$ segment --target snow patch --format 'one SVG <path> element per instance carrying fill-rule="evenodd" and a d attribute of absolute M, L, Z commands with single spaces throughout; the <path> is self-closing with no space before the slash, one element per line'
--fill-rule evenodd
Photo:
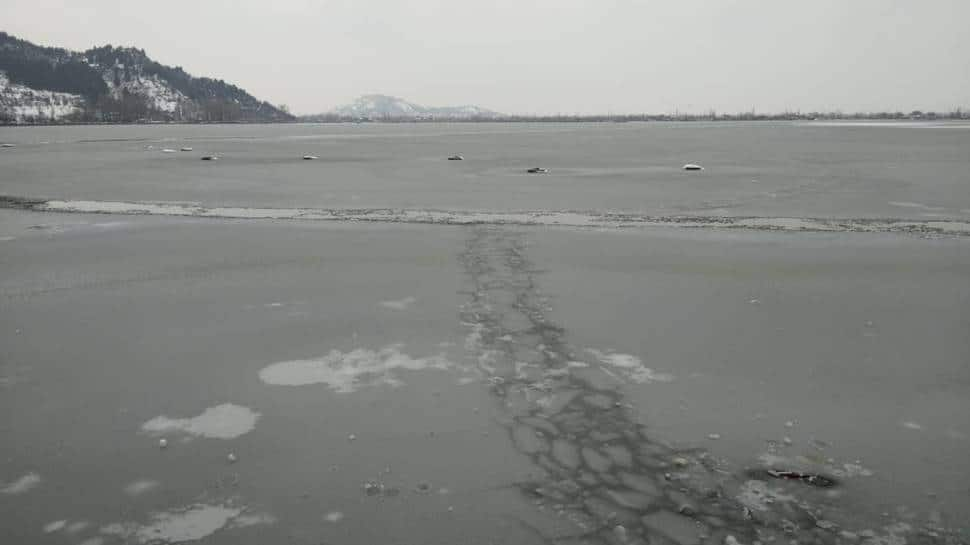
<path fill-rule="evenodd" d="M 272 516 L 259 514 L 244 514 L 243 508 L 226 505 L 200 503 L 168 511 L 151 513 L 149 522 L 143 524 L 134 522 L 112 523 L 101 528 L 101 534 L 118 537 L 129 543 L 145 544 L 154 543 L 177 543 L 202 540 L 227 527 L 250 526 L 254 524 L 271 524 L 277 520 Z"/>
<path fill-rule="evenodd" d="M 587 352 L 594 356 L 602 364 L 608 366 L 612 370 L 619 372 L 628 379 L 638 383 L 670 382 L 674 380 L 674 376 L 666 373 L 659 373 L 650 368 L 644 366 L 641 359 L 633 355 L 617 353 L 608 353 L 593 349 L 587 349 Z"/>
<path fill-rule="evenodd" d="M 396 376 L 402 370 L 448 369 L 454 366 L 442 355 L 425 358 L 413 358 L 401 351 L 402 345 L 394 344 L 377 350 L 359 348 L 346 353 L 336 350 L 318 359 L 287 361 L 272 364 L 262 369 L 259 373 L 260 378 L 265 384 L 285 386 L 297 386 L 317 384 L 325 384 L 338 393 L 348 393 L 353 392 L 364 386 L 382 385 L 399 386 L 404 383 Z"/>
<path fill-rule="evenodd" d="M 41 481 L 41 477 L 36 473 L 31 472 L 12 482 L 4 486 L 0 487 L 0 493 L 11 495 L 19 495 L 27 492 L 39 485 Z"/>
<path fill-rule="evenodd" d="M 398 300 L 393 300 L 385 301 L 381 302 L 381 306 L 389 309 L 396 310 L 405 310 L 409 306 L 416 302 L 418 300 L 414 297 L 408 297 Z"/>
<path fill-rule="evenodd" d="M 44 533 L 52 533 L 57 532 L 65 528 L 68 523 L 68 520 L 60 520 L 56 521 L 53 521 L 45 525 L 43 528 Z"/>
<path fill-rule="evenodd" d="M 789 502 L 795 499 L 793 496 L 783 494 L 778 490 L 770 488 L 766 482 L 758 480 L 749 480 L 742 485 L 737 498 L 744 506 L 754 511 L 764 512 L 769 510 L 769 505 L 780 502 Z"/>
<path fill-rule="evenodd" d="M 228 403 L 209 408 L 196 417 L 179 419 L 173 419 L 166 416 L 159 416 L 143 424 L 142 431 L 152 435 L 160 435 L 168 433 L 182 433 L 199 437 L 219 439 L 233 439 L 248 433 L 254 429 L 260 414 L 248 408 Z"/>
<path fill-rule="evenodd" d="M 159 487 L 161 483 L 151 480 L 144 479 L 135 481 L 127 485 L 124 489 L 126 494 L 133 497 L 141 495 L 151 491 Z"/>
<path fill-rule="evenodd" d="M 44 90 L 36 90 L 23 85 L 11 82 L 5 72 L 0 71 L 0 117 L 8 117 L 17 123 L 39 120 L 60 120 L 81 112 L 85 100 L 80 95 Z"/>

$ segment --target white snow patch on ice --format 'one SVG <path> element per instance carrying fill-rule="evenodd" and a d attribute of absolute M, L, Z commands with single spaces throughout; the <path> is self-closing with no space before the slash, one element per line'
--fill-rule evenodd
<path fill-rule="evenodd" d="M 52 533 L 57 532 L 65 528 L 68 523 L 68 520 L 59 520 L 57 521 L 53 521 L 47 524 L 43 528 L 44 533 Z"/>
<path fill-rule="evenodd" d="M 382 307 L 394 310 L 406 310 L 410 305 L 414 304 L 418 300 L 414 297 L 409 297 L 411 296 L 398 300 L 392 300 L 384 301 L 380 303 Z"/>
<path fill-rule="evenodd" d="M 674 380 L 673 375 L 665 373 L 659 373 L 645 366 L 640 358 L 628 354 L 603 352 L 595 349 L 587 349 L 588 352 L 598 359 L 601 364 L 608 366 L 614 371 L 621 373 L 627 378 L 638 383 L 669 382 Z"/>
<path fill-rule="evenodd" d="M 40 484 L 42 478 L 37 473 L 31 472 L 14 481 L 1 487 L 0 488 L 0 493 L 11 495 L 16 495 L 26 493 Z"/>
<path fill-rule="evenodd" d="M 195 504 L 189 506 L 168 511 L 152 513 L 149 522 L 144 524 L 132 522 L 110 524 L 101 528 L 101 534 L 118 537 L 129 543 L 145 544 L 154 543 L 180 543 L 204 539 L 229 526 L 242 515 L 245 509 L 228 505 Z"/>
<path fill-rule="evenodd" d="M 441 355 L 424 358 L 413 358 L 401 351 L 402 345 L 392 344 L 378 350 L 360 348 L 347 352 L 332 350 L 329 354 L 317 359 L 286 361 L 272 364 L 262 369 L 259 373 L 260 379 L 265 383 L 273 385 L 294 386 L 317 384 L 325 384 L 337 392 L 344 393 L 354 392 L 360 387 L 381 384 L 395 386 L 403 384 L 396 374 L 403 370 L 448 369 L 454 365 Z"/>
<path fill-rule="evenodd" d="M 228 403 L 209 408 L 196 417 L 177 419 L 170 418 L 163 415 L 150 420 L 142 425 L 142 431 L 154 435 L 162 435 L 168 433 L 183 433 L 193 436 L 218 439 L 232 439 L 250 432 L 254 429 L 260 414 L 248 408 Z"/>
<path fill-rule="evenodd" d="M 895 207 L 905 208 L 909 208 L 925 210 L 930 211 L 940 211 L 945 209 L 944 207 L 932 206 L 920 203 L 913 202 L 899 201 L 890 201 L 888 204 Z"/>
<path fill-rule="evenodd" d="M 839 467 L 831 467 L 829 468 L 832 474 L 838 477 L 846 478 L 859 477 L 869 477 L 873 475 L 873 471 L 857 463 L 846 463 Z"/>
<path fill-rule="evenodd" d="M 242 528 L 260 525 L 269 525 L 274 524 L 279 520 L 275 517 L 266 513 L 254 513 L 252 514 L 244 514 L 237 517 L 231 521 L 230 527 L 235 528 Z"/>
<path fill-rule="evenodd" d="M 734 223 L 735 226 L 758 228 L 762 228 L 772 230 L 797 231 L 805 230 L 818 231 L 823 231 L 836 230 L 838 228 L 812 219 L 794 218 L 749 218 L 740 220 Z"/>
<path fill-rule="evenodd" d="M 133 497 L 141 495 L 151 491 L 160 486 L 160 483 L 153 480 L 143 479 L 141 480 L 137 480 L 127 485 L 124 489 L 126 494 Z"/>
<path fill-rule="evenodd" d="M 758 480 L 749 480 L 742 485 L 737 498 L 743 505 L 752 510 L 764 512 L 768 510 L 770 505 L 779 502 L 786 502 L 793 501 L 795 497 L 781 493 L 779 490 L 770 488 L 766 482 Z"/>
<path fill-rule="evenodd" d="M 90 523 L 82 520 L 73 522 L 67 525 L 65 532 L 69 534 L 76 534 L 84 530 L 91 525 Z"/>

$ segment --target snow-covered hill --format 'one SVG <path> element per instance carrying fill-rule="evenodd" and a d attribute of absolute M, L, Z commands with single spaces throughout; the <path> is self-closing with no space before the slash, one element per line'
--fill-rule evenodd
<path fill-rule="evenodd" d="M 130 122 L 135 121 L 288 121 L 294 119 L 289 113 L 268 103 L 257 99 L 240 88 L 220 80 L 193 77 L 180 68 L 166 66 L 155 62 L 141 49 L 105 46 L 78 52 L 57 48 L 39 46 L 0 32 L 0 73 L 4 74 L 0 91 L 0 122 L 25 123 L 35 122 L 72 121 Z"/>
<path fill-rule="evenodd" d="M 491 118 L 502 116 L 501 114 L 476 106 L 471 105 L 452 107 L 425 107 L 397 97 L 377 94 L 360 96 L 353 103 L 334 109 L 330 114 L 341 117 L 377 120 L 389 118 L 394 119 L 439 119 L 443 120 L 456 119 Z"/>
<path fill-rule="evenodd" d="M 35 90 L 23 85 L 12 83 L 4 72 L 0 71 L 0 111 L 17 123 L 44 121 L 62 121 L 79 115 L 84 107 L 84 99 L 80 95 L 43 90 Z"/>

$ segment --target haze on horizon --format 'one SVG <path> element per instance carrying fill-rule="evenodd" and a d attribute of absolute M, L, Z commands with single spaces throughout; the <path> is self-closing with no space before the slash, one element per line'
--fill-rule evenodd
<path fill-rule="evenodd" d="M 963 0 L 643 0 L 555 0 L 471 2 L 464 0 L 205 0 L 149 4 L 106 0 L 4 0 L 2 30 L 42 45 L 81 49 L 106 44 L 140 47 L 159 62 L 181 66 L 194 75 L 225 79 L 272 103 L 288 105 L 296 114 L 319 113 L 349 102 L 361 94 L 389 94 L 430 106 L 472 104 L 511 114 L 556 114 L 705 112 L 812 110 L 873 111 L 946 110 L 970 106 L 970 2 Z"/>

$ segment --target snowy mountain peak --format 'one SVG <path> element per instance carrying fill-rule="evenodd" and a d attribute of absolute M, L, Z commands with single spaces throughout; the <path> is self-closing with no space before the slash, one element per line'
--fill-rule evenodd
<path fill-rule="evenodd" d="M 373 120 L 388 119 L 455 119 L 492 118 L 502 116 L 497 113 L 477 106 L 469 105 L 450 107 L 426 107 L 413 103 L 401 98 L 378 94 L 361 95 L 352 103 L 334 109 L 330 114 L 342 117 L 360 118 Z"/>

